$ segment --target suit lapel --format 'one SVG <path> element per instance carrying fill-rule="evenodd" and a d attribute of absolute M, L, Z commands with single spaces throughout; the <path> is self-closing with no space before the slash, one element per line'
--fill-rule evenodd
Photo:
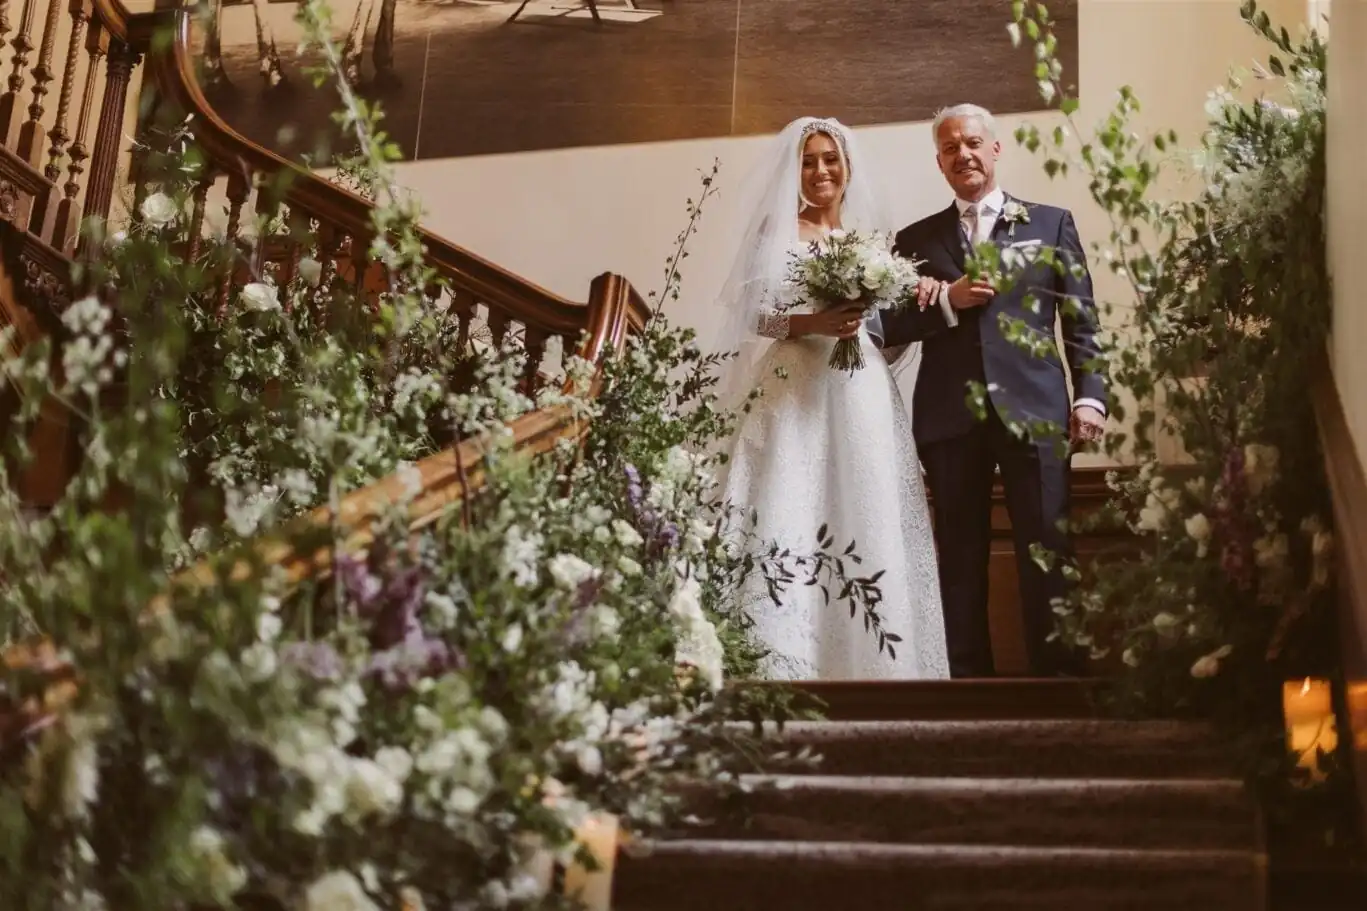
<path fill-rule="evenodd" d="M 960 272 L 964 271 L 967 251 L 956 203 L 952 202 L 948 208 L 939 213 L 942 224 L 936 232 L 956 267 Z"/>

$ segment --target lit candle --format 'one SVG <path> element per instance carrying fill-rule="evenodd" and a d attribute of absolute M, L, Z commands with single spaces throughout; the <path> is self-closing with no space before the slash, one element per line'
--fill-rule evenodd
<path fill-rule="evenodd" d="M 609 911 L 611 906 L 613 873 L 618 844 L 619 826 L 617 816 L 605 813 L 595 813 L 587 817 L 575 833 L 576 842 L 584 847 L 596 862 L 596 870 L 591 871 L 577 863 L 571 864 L 565 872 L 564 889 L 565 896 L 576 897 L 589 911 Z"/>
<path fill-rule="evenodd" d="M 1283 689 L 1283 707 L 1287 733 L 1287 743 L 1289 750 L 1297 754 L 1298 765 L 1308 770 L 1314 780 L 1322 780 L 1325 774 L 1319 765 L 1318 756 L 1319 751 L 1331 752 L 1337 748 L 1337 733 L 1329 681 L 1306 678 L 1302 681 L 1287 681 Z"/>

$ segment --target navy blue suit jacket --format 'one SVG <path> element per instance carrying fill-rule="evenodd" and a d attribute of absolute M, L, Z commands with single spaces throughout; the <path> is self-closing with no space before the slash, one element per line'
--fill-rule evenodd
<path fill-rule="evenodd" d="M 1079 276 L 1040 262 L 1030 265 L 1007 291 L 996 295 L 986 306 L 957 311 L 958 325 L 950 327 L 937 300 L 925 310 L 882 311 L 885 344 L 891 347 L 922 341 L 922 355 L 913 404 L 913 423 L 917 443 L 926 444 L 951 439 L 969 432 L 977 418 L 967 403 L 969 381 L 986 384 L 991 404 L 1005 420 L 1043 420 L 1067 428 L 1071 405 L 1065 377 L 1065 361 L 1077 396 L 1107 402 L 1107 383 L 1096 359 L 1098 322 L 1091 279 L 1072 213 L 1061 208 L 1006 198 L 1026 206 L 1029 222 L 1010 224 L 1000 216 L 990 238 L 1000 247 L 1028 245 L 1032 241 L 1057 250 L 1061 258 L 1083 266 Z M 921 273 L 950 282 L 964 275 L 967 246 L 962 234 L 957 206 L 953 205 L 907 227 L 897 234 L 895 249 L 901 255 L 922 261 Z M 1025 350 L 1003 335 L 1002 315 L 1018 318 L 1049 341 L 1047 356 Z M 1058 352 L 1054 332 L 1056 317 L 1061 317 L 1064 353 Z M 1036 300 L 1033 313 L 1026 305 L 1028 295 Z M 1076 305 L 1063 306 L 1070 297 Z"/>

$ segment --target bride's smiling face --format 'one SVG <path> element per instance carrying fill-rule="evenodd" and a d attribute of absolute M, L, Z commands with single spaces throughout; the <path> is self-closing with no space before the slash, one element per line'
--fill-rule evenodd
<path fill-rule="evenodd" d="M 815 132 L 807 138 L 802 150 L 801 171 L 801 187 L 803 200 L 815 207 L 825 208 L 834 204 L 840 199 L 848 179 L 847 168 L 839 147 L 834 138 L 823 132 Z"/>

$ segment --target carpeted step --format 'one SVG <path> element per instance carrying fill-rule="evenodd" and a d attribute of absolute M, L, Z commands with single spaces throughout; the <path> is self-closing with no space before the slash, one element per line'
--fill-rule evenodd
<path fill-rule="evenodd" d="M 932 844 L 988 844 L 1028 846 L 1085 845 L 1090 847 L 1257 850 L 1261 834 L 1257 811 L 1241 782 L 1233 780 L 1177 780 L 880 777 L 748 776 L 742 780 L 747 793 L 724 795 L 719 791 L 691 795 L 691 809 L 710 824 L 686 830 L 685 837 Z"/>
<path fill-rule="evenodd" d="M 997 911 L 1081 909 L 1088 911 L 1142 911 L 1201 908 L 1205 911 L 1263 911 L 1263 857 L 1257 853 L 1204 850 L 1162 851 L 821 843 L 718 841 L 682 841 L 642 845 L 650 853 L 622 852 L 615 875 L 614 911 L 841 911 L 859 909 L 936 911 L 943 909 Z"/>
<path fill-rule="evenodd" d="M 806 747 L 824 757 L 818 771 L 824 775 L 867 776 L 1154 778 L 1237 778 L 1230 758 L 1206 725 L 1160 721 L 1035 720 L 1031 721 L 906 721 L 792 722 L 778 736 L 794 750 Z"/>
<path fill-rule="evenodd" d="M 754 688 L 779 687 L 794 691 L 798 708 L 815 708 L 828 720 L 991 720 L 1014 719 L 1074 719 L 1099 717 L 1098 703 L 1108 685 L 1101 680 L 996 678 L 976 680 L 895 681 L 809 681 L 783 684 L 759 682 L 743 684 Z"/>

